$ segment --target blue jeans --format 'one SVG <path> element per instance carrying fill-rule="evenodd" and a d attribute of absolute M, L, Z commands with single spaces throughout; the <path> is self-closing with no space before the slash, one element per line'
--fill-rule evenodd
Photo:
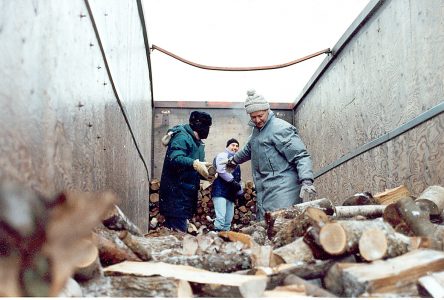
<path fill-rule="evenodd" d="M 212 198 L 213 202 L 216 216 L 216 218 L 214 222 L 214 226 L 216 230 L 225 231 L 229 231 L 230 229 L 234 213 L 234 203 L 230 201 L 223 197 L 214 197 Z"/>

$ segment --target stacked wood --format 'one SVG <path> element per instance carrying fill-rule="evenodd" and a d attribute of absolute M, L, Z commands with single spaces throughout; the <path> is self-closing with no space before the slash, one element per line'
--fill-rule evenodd
<path fill-rule="evenodd" d="M 200 230 L 213 230 L 215 217 L 214 206 L 211 195 L 212 185 L 207 181 L 203 181 L 201 185 L 198 193 L 197 212 L 190 221 L 193 227 L 187 232 L 196 234 Z M 237 231 L 247 226 L 256 219 L 256 192 L 252 181 L 245 182 L 244 194 L 240 196 L 236 199 L 233 219 L 232 224 L 232 230 Z M 162 227 L 165 219 L 159 212 L 159 199 L 160 179 L 154 179 L 150 181 L 149 210 L 149 226 L 151 230 L 157 230 Z"/>
<path fill-rule="evenodd" d="M 52 199 L 47 199 L 34 191 L 12 182 L 0 182 L 0 246 L 2 254 L 0 258 L 0 295 L 9 297 L 28 296 L 37 296 L 42 297 L 59 295 L 67 285 L 77 269 L 85 267 L 95 260 L 96 249 L 91 243 L 91 231 L 102 219 L 107 210 L 117 201 L 115 196 L 110 193 L 85 193 L 74 191 L 64 192 Z"/>

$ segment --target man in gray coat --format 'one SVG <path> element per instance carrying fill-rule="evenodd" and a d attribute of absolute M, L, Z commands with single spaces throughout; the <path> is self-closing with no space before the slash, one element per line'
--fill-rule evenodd
<path fill-rule="evenodd" d="M 301 198 L 306 199 L 316 194 L 314 183 L 311 158 L 295 127 L 286 121 L 276 117 L 264 97 L 258 94 L 253 90 L 248 90 L 245 105 L 246 112 L 250 115 L 249 125 L 254 128 L 246 145 L 227 162 L 227 171 L 251 159 L 252 170 L 257 196 L 257 219 L 262 220 L 266 212 L 288 207 L 302 202 Z"/>

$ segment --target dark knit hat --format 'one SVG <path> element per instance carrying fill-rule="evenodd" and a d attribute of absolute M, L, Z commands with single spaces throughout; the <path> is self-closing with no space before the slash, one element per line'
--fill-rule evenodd
<path fill-rule="evenodd" d="M 204 112 L 197 111 L 193 111 L 190 116 L 189 120 L 189 124 L 192 130 L 197 132 L 199 135 L 201 139 L 203 139 L 207 138 L 209 132 L 209 128 L 212 124 L 212 119 L 210 115 L 208 113 Z"/>
<path fill-rule="evenodd" d="M 239 143 L 236 139 L 232 138 L 228 140 L 226 146 L 227 148 L 230 144 L 235 143 L 239 146 Z"/>

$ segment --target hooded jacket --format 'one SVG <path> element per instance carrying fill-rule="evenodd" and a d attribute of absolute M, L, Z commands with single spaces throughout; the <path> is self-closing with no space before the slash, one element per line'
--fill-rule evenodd
<path fill-rule="evenodd" d="M 251 159 L 252 170 L 257 196 L 257 220 L 263 220 L 265 212 L 289 207 L 302 201 L 299 197 L 302 179 L 309 179 L 313 180 L 312 163 L 311 158 L 298 134 L 297 130 L 294 126 L 282 119 L 275 117 L 271 110 L 265 125 L 261 128 L 257 128 L 251 120 L 249 125 L 253 127 L 253 131 L 243 149 L 235 154 L 234 159 L 237 163 L 242 163 Z"/>
<path fill-rule="evenodd" d="M 188 125 L 178 125 L 170 129 L 173 133 L 172 137 L 168 144 L 163 166 L 161 177 L 159 209 L 161 214 L 165 216 L 185 218 L 190 219 L 195 212 L 197 207 L 197 200 L 200 183 L 200 175 L 193 169 L 193 160 L 198 159 L 205 162 L 204 147 L 202 142 L 195 137 L 192 128 Z"/>

